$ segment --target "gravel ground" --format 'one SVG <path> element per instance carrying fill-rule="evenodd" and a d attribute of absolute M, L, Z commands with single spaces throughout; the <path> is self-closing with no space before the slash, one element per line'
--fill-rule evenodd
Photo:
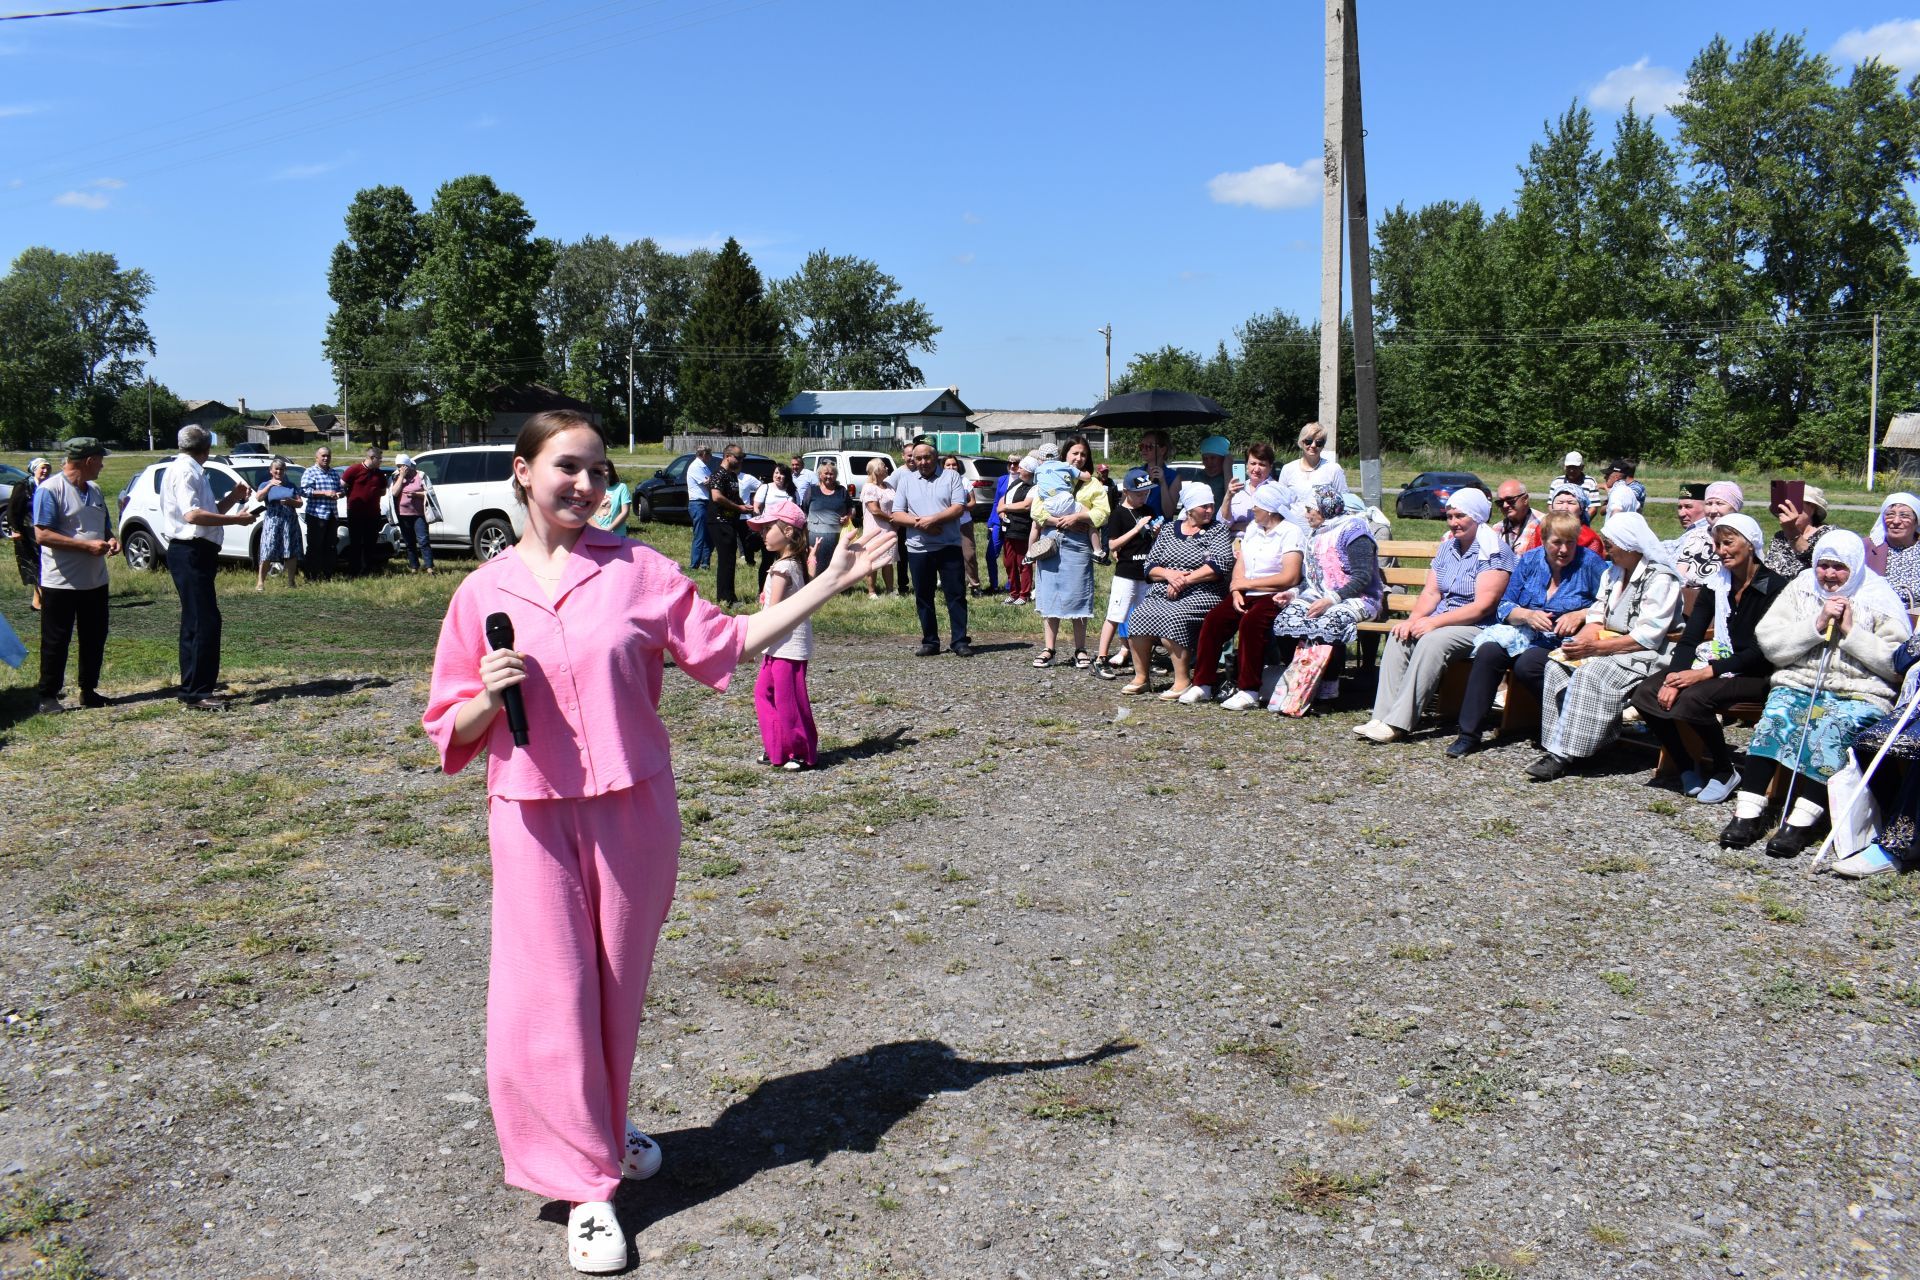
<path fill-rule="evenodd" d="M 1382 748 L 1353 739 L 1354 710 L 1296 721 L 1127 701 L 1082 672 L 1031 670 L 1025 637 L 999 637 L 974 659 L 914 660 L 903 642 L 839 641 L 811 672 L 826 767 L 795 777 L 758 766 L 749 681 L 718 697 L 670 674 L 666 700 L 689 839 L 637 1059 L 634 1114 L 663 1144 L 666 1170 L 622 1195 L 640 1273 L 749 1277 L 1915 1276 L 1913 1133 L 1920 1097 L 1920 877 L 1847 885 L 1715 848 L 1716 813 L 1646 784 L 1652 755 L 1623 749 L 1616 773 L 1544 786 L 1525 781 L 1522 742 L 1449 765 L 1436 735 Z M 161 700 L 13 726 L 0 762 L 10 813 L 0 855 L 10 891 L 1 910 L 0 1158 L 10 1195 L 0 1273 L 175 1277 L 566 1274 L 557 1207 L 502 1185 L 481 1070 L 488 890 L 480 771 L 444 778 L 417 731 L 423 681 L 348 676 L 315 683 L 254 679 L 228 716 L 191 718 Z M 57 770 L 114 780 L 43 815 L 32 811 Z"/>

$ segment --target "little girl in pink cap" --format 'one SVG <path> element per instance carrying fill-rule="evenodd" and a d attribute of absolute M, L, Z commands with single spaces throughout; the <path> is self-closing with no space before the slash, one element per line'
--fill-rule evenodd
<path fill-rule="evenodd" d="M 810 619 L 796 626 L 784 641 L 764 652 L 754 690 L 756 710 L 767 761 L 773 766 L 795 771 L 816 765 L 817 733 L 806 686 L 807 665 L 813 650 L 813 631 Z M 807 580 L 798 556 L 805 547 L 808 524 L 806 514 L 792 501 L 778 500 L 747 522 L 763 536 L 768 556 L 772 558 L 760 598 L 761 609 L 769 609 L 797 593 Z"/>

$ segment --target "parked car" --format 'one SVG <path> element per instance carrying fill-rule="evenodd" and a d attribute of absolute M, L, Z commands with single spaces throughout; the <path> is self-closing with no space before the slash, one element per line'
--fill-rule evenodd
<path fill-rule="evenodd" d="M 271 451 L 265 443 L 250 441 L 237 441 L 230 446 L 228 453 L 232 456 L 256 456 L 267 457 L 271 456 Z"/>
<path fill-rule="evenodd" d="M 444 519 L 428 527 L 432 546 L 469 549 L 477 560 L 488 560 L 516 542 L 524 530 L 525 506 L 513 496 L 512 444 L 447 447 L 412 455 L 416 466 L 432 486 Z"/>
<path fill-rule="evenodd" d="M 1401 518 L 1426 519 L 1444 519 L 1447 503 L 1456 491 L 1466 488 L 1476 489 L 1491 498 L 1491 489 L 1473 473 L 1436 471 L 1419 474 L 1402 490 L 1396 501 L 1396 517 Z"/>
<path fill-rule="evenodd" d="M 118 534 L 127 566 L 138 571 L 158 570 L 164 563 L 167 539 L 161 531 L 159 485 L 168 460 L 150 464 L 134 476 L 119 496 Z M 223 500 L 238 480 L 257 490 L 267 482 L 271 458 L 219 456 L 210 458 L 204 467 L 215 501 Z M 220 542 L 220 557 L 249 564 L 257 563 L 261 524 L 257 519 L 251 526 L 229 525 L 212 527 Z M 376 553 L 384 560 L 392 555 L 396 544 L 396 530 L 390 525 L 381 531 Z M 343 524 L 338 533 L 338 552 L 344 557 L 348 534 Z"/>
<path fill-rule="evenodd" d="M 631 486 L 633 493 L 630 518 L 636 522 L 656 521 L 689 524 L 686 472 L 695 455 L 687 453 L 676 458 L 665 467 L 656 470 L 653 477 Z M 747 453 L 743 460 L 743 471 L 751 474 L 764 483 L 770 479 L 777 460 L 758 453 Z M 718 466 L 717 455 L 712 464 Z"/>
<path fill-rule="evenodd" d="M 0 538 L 10 538 L 11 532 L 6 519 L 5 511 L 14 486 L 30 479 L 24 470 L 8 464 L 0 464 Z"/>
<path fill-rule="evenodd" d="M 830 461 L 836 464 L 839 482 L 847 487 L 852 498 L 858 504 L 861 488 L 865 482 L 868 465 L 875 459 L 885 460 L 896 471 L 900 464 L 889 453 L 873 450 L 816 451 L 802 456 L 803 467 L 817 473 L 821 464 Z"/>
<path fill-rule="evenodd" d="M 998 480 L 1007 473 L 1009 464 L 1004 456 L 962 455 L 960 459 L 964 479 L 970 496 L 969 513 L 976 522 L 984 525 L 992 514 Z"/>

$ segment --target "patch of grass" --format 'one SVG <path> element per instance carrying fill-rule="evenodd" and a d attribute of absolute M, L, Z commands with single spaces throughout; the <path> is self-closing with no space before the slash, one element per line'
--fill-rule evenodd
<path fill-rule="evenodd" d="M 1292 1081 L 1298 1075 L 1300 1068 L 1300 1054 L 1297 1047 L 1289 1043 L 1269 1039 L 1224 1041 L 1215 1046 L 1216 1055 L 1238 1058 L 1255 1064 L 1277 1081 L 1284 1083 Z"/>
<path fill-rule="evenodd" d="M 1388 849 L 1405 847 L 1411 841 L 1407 838 L 1395 835 L 1390 827 L 1383 825 L 1369 825 L 1361 828 L 1359 834 L 1371 847 Z"/>
<path fill-rule="evenodd" d="M 972 967 L 969 961 L 962 957 L 955 957 L 945 965 L 944 972 L 952 977 L 968 972 Z"/>
<path fill-rule="evenodd" d="M 1635 855 L 1612 855 L 1583 865 L 1578 869 L 1587 874 L 1602 876 L 1644 873 L 1650 869 L 1650 865 L 1645 858 Z"/>
<path fill-rule="evenodd" d="M 1390 1018 L 1369 1010 L 1360 1010 L 1353 1015 L 1349 1023 L 1349 1034 L 1363 1038 L 1384 1042 L 1398 1042 L 1419 1026 L 1418 1020 L 1412 1017 Z"/>
<path fill-rule="evenodd" d="M 730 857 L 720 857 L 703 861 L 699 867 L 699 874 L 705 878 L 726 878 L 737 874 L 743 869 L 743 864 L 740 860 Z"/>
<path fill-rule="evenodd" d="M 1100 1095 L 1098 1079 L 1088 1082 L 1091 1087 L 1076 1087 L 1075 1082 L 1052 1079 L 1043 1082 L 1034 1089 L 1023 1109 L 1025 1115 L 1033 1119 L 1063 1121 L 1078 1121 L 1110 1126 L 1117 1124 L 1119 1113 L 1118 1104 Z"/>
<path fill-rule="evenodd" d="M 1755 993 L 1755 1000 L 1763 1007 L 1787 1011 L 1798 1011 L 1811 1008 L 1818 1004 L 1821 996 L 1820 988 L 1800 978 L 1789 968 L 1782 968 Z"/>
<path fill-rule="evenodd" d="M 1851 1001 L 1857 999 L 1859 994 L 1857 987 L 1849 978 L 1841 975 L 1829 978 L 1826 988 L 1827 998 L 1843 1001 Z"/>
<path fill-rule="evenodd" d="M 1679 805 L 1673 800 L 1666 798 L 1660 798 L 1651 802 L 1648 807 L 1650 812 L 1664 816 L 1677 816 L 1681 811 Z"/>
<path fill-rule="evenodd" d="M 1601 981 L 1617 995 L 1623 998 L 1632 998 L 1638 995 L 1640 991 L 1637 981 L 1628 974 L 1616 971 L 1605 971 L 1600 976 Z"/>
<path fill-rule="evenodd" d="M 1244 1123 L 1215 1113 L 1188 1109 L 1182 1112 L 1182 1118 L 1187 1125 L 1198 1133 L 1211 1138 L 1221 1138 L 1245 1129 Z"/>
<path fill-rule="evenodd" d="M 29 1183 L 14 1185 L 0 1201 L 0 1242 L 39 1232 L 49 1227 L 74 1222 L 86 1214 L 86 1206 L 52 1194 L 37 1185 Z"/>
<path fill-rule="evenodd" d="M 939 878 L 942 882 L 951 884 L 964 883 L 972 879 L 971 874 L 950 865 L 943 869 Z"/>
<path fill-rule="evenodd" d="M 779 1231 L 775 1224 L 760 1219 L 742 1215 L 734 1217 L 726 1225 L 726 1230 L 756 1239 L 768 1239 L 778 1235 Z"/>
<path fill-rule="evenodd" d="M 1509 817 L 1501 816 L 1489 820 L 1483 824 L 1481 833 L 1484 838 L 1494 840 L 1505 840 L 1519 835 L 1520 829 L 1518 822 Z"/>
<path fill-rule="evenodd" d="M 1348 1136 L 1360 1135 L 1369 1132 L 1373 1126 L 1371 1121 L 1350 1112 L 1332 1112 L 1327 1119 L 1328 1125 L 1337 1133 Z"/>
<path fill-rule="evenodd" d="M 1388 952 L 1390 958 L 1420 962 L 1428 962 L 1444 958 L 1451 950 L 1450 944 L 1439 944 L 1433 945 L 1412 943 L 1394 945 Z"/>
<path fill-rule="evenodd" d="M 1507 1268 L 1492 1262 L 1481 1262 L 1462 1268 L 1461 1273 L 1462 1280 L 1517 1280 L 1515 1273 Z"/>
<path fill-rule="evenodd" d="M 1920 907 L 1920 871 L 1871 876 L 1860 884 L 1860 893 L 1869 900 L 1880 903 L 1903 902 Z"/>
<path fill-rule="evenodd" d="M 1301 1162 L 1283 1174 L 1281 1188 L 1274 1194 L 1274 1203 L 1282 1209 L 1334 1221 L 1343 1219 L 1350 1203 L 1384 1184 L 1386 1175 L 1377 1171 L 1354 1174 L 1325 1171 Z"/>
<path fill-rule="evenodd" d="M 933 935 L 925 930 L 915 929 L 906 931 L 903 935 L 905 941 L 912 945 L 919 946 L 925 945 L 933 941 Z"/>
<path fill-rule="evenodd" d="M 1625 1245 L 1629 1238 L 1627 1231 L 1619 1227 L 1598 1222 L 1589 1222 L 1586 1228 L 1587 1235 L 1596 1243 L 1608 1247 L 1620 1247 Z"/>
<path fill-rule="evenodd" d="M 1806 912 L 1803 907 L 1787 904 L 1769 896 L 1762 899 L 1760 905 L 1761 914 L 1771 922 L 1797 924 L 1806 920 Z"/>
<path fill-rule="evenodd" d="M 1432 1119 L 1443 1122 L 1459 1122 L 1469 1115 L 1489 1112 L 1517 1096 L 1527 1084 L 1527 1076 L 1520 1069 L 1504 1062 L 1477 1063 L 1464 1050 L 1454 1049 L 1439 1053 L 1425 1065 L 1425 1074 L 1437 1081 L 1436 1100 L 1428 1111 Z"/>

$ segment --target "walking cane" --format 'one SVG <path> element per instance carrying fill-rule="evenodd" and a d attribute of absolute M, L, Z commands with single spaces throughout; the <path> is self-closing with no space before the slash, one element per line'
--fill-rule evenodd
<path fill-rule="evenodd" d="M 1903 709 L 1863 772 L 1859 788 L 1851 798 L 1844 813 L 1836 812 L 1830 815 L 1830 830 L 1809 866 L 1808 875 L 1815 874 L 1835 846 L 1839 828 L 1843 819 L 1849 817 L 1866 792 L 1867 788 L 1889 750 L 1920 707 L 1920 690 L 1908 698 Z"/>
<path fill-rule="evenodd" d="M 1822 639 L 1825 648 L 1817 670 L 1815 682 L 1798 742 L 1792 756 L 1793 764 L 1789 766 L 1789 782 L 1782 804 L 1780 823 L 1774 834 L 1778 835 L 1785 831 L 1791 810 L 1801 764 L 1812 722 L 1818 711 L 1817 704 L 1834 650 L 1832 643 L 1835 628 L 1831 621 Z"/>

